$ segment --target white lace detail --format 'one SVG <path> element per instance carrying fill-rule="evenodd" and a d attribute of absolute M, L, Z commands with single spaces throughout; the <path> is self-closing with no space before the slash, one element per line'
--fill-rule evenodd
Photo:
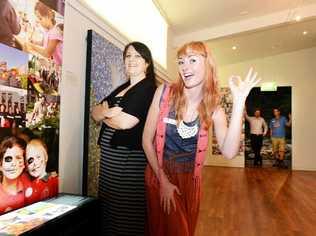
<path fill-rule="evenodd" d="M 187 126 L 183 121 L 183 119 L 179 124 L 179 126 L 177 128 L 178 133 L 181 137 L 182 138 L 184 139 L 193 137 L 197 134 L 198 130 L 198 126 L 195 122 L 194 126 Z"/>

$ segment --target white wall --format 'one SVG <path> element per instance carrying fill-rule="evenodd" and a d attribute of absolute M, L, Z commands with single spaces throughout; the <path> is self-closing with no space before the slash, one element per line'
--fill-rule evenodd
<path fill-rule="evenodd" d="M 168 37 L 167 52 L 167 71 L 169 80 L 171 81 L 175 79 L 177 75 L 177 70 L 176 55 L 177 47 L 173 46 L 173 41 L 174 35 L 173 31 L 169 28 L 168 33 Z"/>
<path fill-rule="evenodd" d="M 60 130 L 59 172 L 60 174 L 60 192 L 81 193 L 82 184 L 83 148 L 84 107 L 85 95 L 85 81 L 86 59 L 86 40 L 87 30 L 92 29 L 109 40 L 117 46 L 123 48 L 129 41 L 114 30 L 102 20 L 75 0 L 66 1 L 65 22 L 64 47 L 63 52 L 64 56 L 63 61 L 63 77 L 61 83 L 61 107 Z M 160 67 L 156 69 L 160 78 L 167 79 L 166 72 Z"/>
<path fill-rule="evenodd" d="M 227 86 L 227 79 L 232 74 L 245 75 L 248 69 L 252 66 L 258 71 L 259 75 L 263 80 L 262 82 L 276 81 L 278 86 L 292 86 L 292 131 L 293 153 L 292 157 L 293 163 L 293 169 L 300 170 L 316 170 L 316 164 L 314 150 L 316 135 L 316 112 L 314 102 L 315 102 L 316 78 L 316 47 L 302 50 L 270 57 L 253 60 L 226 66 L 219 68 L 219 75 L 222 86 Z M 226 161 L 222 158 L 214 157 L 210 155 L 207 160 L 207 164 L 215 165 L 234 166 L 244 166 L 244 157 L 238 157 L 233 161 Z"/>

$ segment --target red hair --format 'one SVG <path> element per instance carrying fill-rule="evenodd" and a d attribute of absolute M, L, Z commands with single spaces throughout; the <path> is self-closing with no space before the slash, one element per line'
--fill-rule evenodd
<path fill-rule="evenodd" d="M 209 129 L 212 123 L 212 116 L 213 112 L 219 104 L 220 96 L 217 77 L 217 72 L 215 63 L 213 58 L 205 43 L 197 41 L 199 42 L 192 42 L 184 44 L 177 52 L 177 57 L 188 55 L 190 53 L 195 53 L 201 55 L 205 57 L 205 78 L 202 90 L 202 99 L 198 107 L 198 112 L 202 127 L 206 129 Z M 179 72 L 178 73 L 178 77 L 176 81 L 172 84 L 170 88 L 172 105 L 174 106 L 176 114 L 176 119 L 178 122 L 182 120 L 185 110 L 187 103 L 186 98 L 184 94 L 184 83 Z"/>

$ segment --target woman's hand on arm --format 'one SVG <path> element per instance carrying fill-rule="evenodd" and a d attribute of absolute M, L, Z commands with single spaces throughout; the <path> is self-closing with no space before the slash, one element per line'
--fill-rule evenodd
<path fill-rule="evenodd" d="M 100 104 L 96 105 L 92 108 L 92 114 L 91 114 L 93 119 L 97 122 L 99 122 L 105 119 L 107 114 L 108 109 L 109 109 L 107 101 L 105 101 Z"/>
<path fill-rule="evenodd" d="M 213 115 L 214 124 L 215 128 L 215 133 L 222 153 L 226 158 L 231 159 L 235 157 L 239 151 L 241 134 L 242 124 L 242 118 L 244 109 L 244 105 L 247 97 L 251 89 L 259 83 L 261 79 L 257 79 L 257 73 L 254 73 L 251 67 L 244 81 L 238 76 L 232 76 L 229 80 L 229 86 L 231 90 L 233 98 L 233 105 L 232 114 L 229 126 L 227 129 L 226 116 L 222 109 L 218 109 Z"/>
<path fill-rule="evenodd" d="M 139 123 L 139 119 L 136 117 L 127 113 L 123 112 L 121 107 L 112 107 L 114 108 L 109 108 L 106 117 L 107 118 L 102 121 L 105 123 L 109 126 L 115 129 L 122 130 L 130 129 L 134 127 Z"/>
<path fill-rule="evenodd" d="M 170 182 L 164 172 L 159 166 L 154 144 L 155 135 L 157 127 L 157 124 L 159 116 L 159 105 L 161 96 L 163 89 L 163 85 L 161 85 L 156 91 L 151 105 L 148 113 L 144 129 L 143 136 L 143 142 L 142 140 L 144 150 L 149 163 L 156 176 L 159 180 L 160 186 L 160 199 L 161 207 L 163 207 L 164 211 L 169 214 L 171 209 L 171 203 L 174 207 L 174 210 L 176 210 L 176 206 L 174 196 L 174 190 L 180 195 L 178 188 Z"/>

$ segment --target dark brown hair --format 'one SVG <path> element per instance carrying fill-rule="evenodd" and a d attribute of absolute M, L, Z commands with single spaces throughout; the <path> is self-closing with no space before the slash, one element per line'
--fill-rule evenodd
<path fill-rule="evenodd" d="M 38 1 L 35 6 L 34 10 L 38 12 L 42 17 L 46 17 L 50 18 L 54 26 L 56 23 L 55 16 L 55 12 L 50 8 L 48 7 L 44 4 L 42 2 Z"/>
<path fill-rule="evenodd" d="M 154 82 L 155 80 L 155 76 L 153 59 L 151 53 L 150 49 L 144 44 L 140 42 L 131 42 L 125 46 L 123 53 L 123 58 L 125 61 L 127 51 L 130 46 L 131 46 L 138 52 L 148 65 L 146 72 L 146 77 L 150 79 Z"/>
<path fill-rule="evenodd" d="M 5 153 L 8 148 L 12 148 L 13 146 L 17 146 L 24 150 L 24 154 L 25 152 L 26 147 L 26 143 L 23 139 L 13 136 L 9 137 L 8 137 L 3 140 L 0 145 L 0 165 L 2 165 L 2 163 L 3 157 Z"/>

